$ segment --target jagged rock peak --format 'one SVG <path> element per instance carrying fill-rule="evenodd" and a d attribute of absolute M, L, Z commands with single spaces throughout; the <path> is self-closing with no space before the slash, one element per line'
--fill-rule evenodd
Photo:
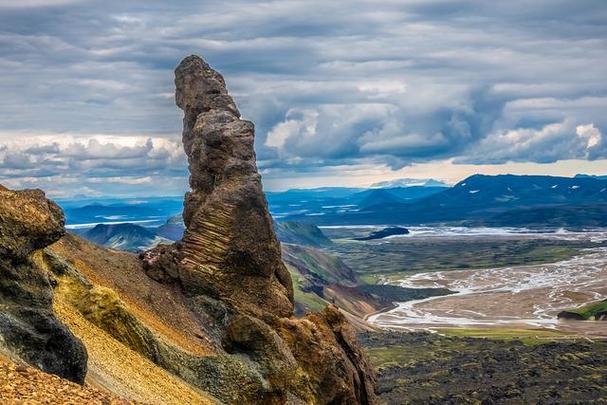
<path fill-rule="evenodd" d="M 160 246 L 142 254 L 143 266 L 148 276 L 162 283 L 177 283 L 188 298 L 189 305 L 200 319 L 206 319 L 205 328 L 216 337 L 227 354 L 245 359 L 264 379 L 254 383 L 234 386 L 246 403 L 296 403 L 375 404 L 374 377 L 369 361 L 356 342 L 354 330 L 337 307 L 330 306 L 320 313 L 309 314 L 303 319 L 293 318 L 293 290 L 291 278 L 282 261 L 279 243 L 275 234 L 255 160 L 253 123 L 242 119 L 235 104 L 229 95 L 222 76 L 196 55 L 183 60 L 175 71 L 176 103 L 184 111 L 183 142 L 189 165 L 191 191 L 186 194 L 183 216 L 186 229 L 182 240 L 171 246 Z"/>
<path fill-rule="evenodd" d="M 191 112 L 194 118 L 200 113 L 214 109 L 219 110 L 223 109 L 231 112 L 240 117 L 240 114 L 234 102 L 228 93 L 223 77 L 209 66 L 203 59 L 195 55 L 192 55 L 185 58 L 179 65 L 175 72 L 176 96 L 176 104 L 184 111 Z"/>
<path fill-rule="evenodd" d="M 240 119 L 240 113 L 227 91 L 223 77 L 198 56 L 188 56 L 175 70 L 176 103 L 184 111 L 183 142 L 189 163 L 191 192 L 186 194 L 184 206 L 184 219 L 186 230 L 182 242 L 178 246 L 180 261 L 184 269 L 180 276 L 182 284 L 228 300 L 240 307 L 258 314 L 266 311 L 281 316 L 290 316 L 293 311 L 293 292 L 291 278 L 281 259 L 280 246 L 274 232 L 255 159 L 254 144 L 254 125 L 249 121 Z"/>

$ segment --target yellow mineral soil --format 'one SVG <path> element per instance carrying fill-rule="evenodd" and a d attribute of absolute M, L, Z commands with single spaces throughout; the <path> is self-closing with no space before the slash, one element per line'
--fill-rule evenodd
<path fill-rule="evenodd" d="M 58 242 L 51 246 L 51 250 L 75 267 L 77 271 L 95 285 L 108 288 L 116 292 L 120 298 L 128 307 L 129 311 L 155 333 L 185 351 L 197 355 L 209 355 L 215 352 L 211 341 L 200 327 L 195 317 L 187 307 L 182 294 L 178 289 L 158 283 L 146 276 L 137 257 L 133 254 L 106 250 L 72 235 L 67 235 Z"/>
<path fill-rule="evenodd" d="M 54 305 L 54 310 L 57 315 L 68 327 L 85 345 L 89 356 L 86 382 L 90 385 L 114 393 L 123 397 L 149 404 L 213 404 L 217 401 L 174 376 L 139 354 L 129 349 L 114 339 L 104 331 L 87 321 L 77 310 L 66 303 L 56 299 Z"/>

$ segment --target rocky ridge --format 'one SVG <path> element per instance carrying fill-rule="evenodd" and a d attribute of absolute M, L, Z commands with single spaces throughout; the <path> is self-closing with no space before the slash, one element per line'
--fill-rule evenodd
<path fill-rule="evenodd" d="M 0 349 L 7 350 L 16 356 L 46 372 L 52 373 L 81 384 L 86 374 L 87 354 L 82 344 L 54 314 L 52 308 L 54 278 L 39 265 L 42 249 L 61 238 L 64 233 L 64 217 L 60 207 L 47 199 L 41 190 L 10 191 L 0 186 Z"/>

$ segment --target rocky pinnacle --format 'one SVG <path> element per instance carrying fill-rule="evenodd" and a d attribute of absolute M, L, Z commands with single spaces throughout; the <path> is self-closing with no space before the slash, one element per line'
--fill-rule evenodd
<path fill-rule="evenodd" d="M 337 307 L 329 305 L 321 312 L 307 314 L 302 320 L 293 317 L 293 290 L 291 278 L 281 258 L 280 246 L 274 231 L 255 161 L 253 123 L 240 119 L 240 113 L 228 93 L 222 76 L 198 56 L 189 56 L 182 61 L 175 71 L 176 103 L 184 111 L 183 142 L 189 165 L 191 191 L 186 194 L 183 214 L 186 230 L 182 240 L 170 246 L 159 246 L 142 254 L 143 267 L 149 277 L 162 283 L 177 283 L 188 299 L 188 304 L 206 330 L 229 355 L 247 359 L 247 364 L 263 379 L 251 381 L 238 377 L 239 383 L 227 384 L 223 380 L 231 399 L 242 398 L 244 403 L 300 403 L 375 404 L 374 377 L 369 360 L 357 343 L 355 331 Z"/>
<path fill-rule="evenodd" d="M 280 246 L 274 231 L 256 165 L 254 146 L 254 124 L 243 119 L 228 92 L 223 77 L 198 56 L 189 56 L 182 61 L 175 71 L 176 103 L 184 112 L 182 138 L 189 165 L 191 191 L 186 194 L 183 213 L 186 230 L 182 241 L 178 246 L 182 270 L 180 276 L 183 286 L 229 300 L 235 305 L 253 313 L 271 312 L 279 316 L 290 316 L 293 311 L 293 291 L 291 278 L 281 259 Z"/>

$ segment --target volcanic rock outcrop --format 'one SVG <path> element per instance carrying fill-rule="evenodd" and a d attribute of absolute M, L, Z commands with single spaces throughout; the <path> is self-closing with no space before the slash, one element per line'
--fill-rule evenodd
<path fill-rule="evenodd" d="M 203 293 L 231 302 L 234 306 L 257 315 L 267 311 L 278 316 L 290 316 L 293 308 L 293 290 L 290 276 L 281 260 L 279 243 L 274 233 L 255 160 L 254 145 L 254 126 L 250 121 L 242 120 L 233 100 L 228 94 L 222 76 L 207 65 L 202 59 L 193 56 L 185 59 L 176 70 L 176 103 L 184 111 L 183 142 L 189 163 L 191 192 L 186 194 L 183 217 L 186 229 L 182 242 L 175 246 L 180 265 L 179 278 L 186 291 Z"/>
<path fill-rule="evenodd" d="M 0 186 L 0 347 L 9 351 L 23 360 L 43 370 L 79 383 L 84 382 L 87 366 L 87 353 L 80 341 L 54 316 L 52 305 L 54 279 L 39 265 L 43 248 L 58 240 L 64 233 L 64 217 L 60 207 L 47 199 L 41 190 L 12 191 Z"/>
<path fill-rule="evenodd" d="M 169 247 L 161 246 L 142 255 L 145 270 L 149 277 L 162 283 L 179 285 L 184 294 L 190 297 L 190 307 L 204 319 L 211 334 L 220 337 L 222 346 L 227 353 L 246 359 L 262 377 L 261 386 L 243 387 L 236 397 L 258 403 L 303 403 L 364 404 L 375 403 L 373 373 L 367 358 L 357 344 L 352 327 L 336 307 L 330 306 L 321 313 L 310 314 L 302 319 L 293 318 L 293 290 L 291 278 L 281 259 L 280 245 L 275 235 L 255 161 L 253 123 L 240 119 L 240 113 L 227 91 L 223 77 L 198 56 L 189 56 L 175 70 L 176 103 L 184 111 L 183 142 L 189 163 L 191 192 L 186 195 L 183 215 L 186 231 L 182 240 Z"/>

